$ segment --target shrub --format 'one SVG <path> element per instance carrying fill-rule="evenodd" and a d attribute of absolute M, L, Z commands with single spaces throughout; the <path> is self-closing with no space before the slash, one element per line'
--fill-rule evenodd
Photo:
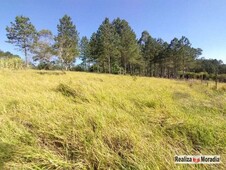
<path fill-rule="evenodd" d="M 15 69 L 23 69 L 24 67 L 24 61 L 23 63 L 22 59 L 18 58 L 4 58 L 0 59 L 0 68 Z"/>
<path fill-rule="evenodd" d="M 226 74 L 222 74 L 218 75 L 218 80 L 221 82 L 226 82 Z"/>

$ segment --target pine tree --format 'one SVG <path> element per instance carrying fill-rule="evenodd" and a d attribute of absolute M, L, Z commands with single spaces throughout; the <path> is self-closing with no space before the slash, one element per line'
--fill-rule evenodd
<path fill-rule="evenodd" d="M 139 66 L 140 56 L 140 52 L 139 47 L 137 42 L 135 33 L 134 32 L 126 20 L 122 20 L 119 18 L 118 18 L 113 21 L 113 25 L 115 28 L 120 38 L 119 50 L 120 54 L 121 62 L 121 66 L 124 70 L 124 74 L 128 73 L 127 72 L 127 69 L 130 73 L 134 72 L 131 70 L 134 70 L 134 66 L 138 64 Z"/>
<path fill-rule="evenodd" d="M 88 63 L 90 63 L 90 50 L 89 39 L 85 36 L 81 38 L 80 47 L 80 59 L 82 60 L 82 64 L 84 68 L 84 70 L 87 70 L 90 65 L 87 66 Z"/>
<path fill-rule="evenodd" d="M 75 61 L 77 56 L 79 55 L 79 50 L 78 46 L 79 36 L 75 26 L 69 16 L 65 15 L 64 17 L 60 19 L 60 23 L 61 24 L 57 25 L 58 30 L 58 34 L 57 37 L 55 37 L 56 44 L 55 45 L 57 52 L 58 55 L 62 63 L 66 70 L 68 70 Z"/>
<path fill-rule="evenodd" d="M 112 67 L 116 59 L 119 54 L 118 48 L 119 38 L 114 28 L 107 17 L 105 19 L 102 23 L 98 29 L 97 33 L 95 34 L 96 36 L 96 46 L 95 44 L 96 50 L 96 54 L 94 55 L 98 56 L 97 61 L 101 65 L 102 69 L 103 72 L 107 72 L 107 69 L 105 68 L 108 68 L 108 73 L 111 73 L 112 71 Z"/>
<path fill-rule="evenodd" d="M 36 36 L 36 30 L 33 24 L 31 23 L 29 18 L 27 17 L 21 16 L 17 16 L 14 23 L 12 22 L 11 21 L 11 26 L 7 26 L 6 28 L 8 41 L 5 41 L 12 44 L 15 44 L 19 49 L 19 50 L 23 51 L 25 56 L 25 62 L 27 67 L 28 65 L 28 54 L 31 50 L 34 40 Z"/>
<path fill-rule="evenodd" d="M 162 42 L 151 37 L 149 33 L 147 31 L 143 31 L 140 40 L 138 41 L 141 47 L 142 56 L 144 61 L 145 61 L 145 74 L 149 76 L 154 76 L 152 75 L 156 72 L 155 68 L 155 65 L 158 59 L 157 59 L 161 49 L 161 44 Z"/>

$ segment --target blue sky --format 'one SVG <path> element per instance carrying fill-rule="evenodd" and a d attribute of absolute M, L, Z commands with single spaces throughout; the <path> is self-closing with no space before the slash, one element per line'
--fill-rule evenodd
<path fill-rule="evenodd" d="M 56 27 L 61 17 L 65 14 L 70 15 L 80 34 L 80 37 L 85 35 L 89 37 L 92 33 L 96 31 L 105 17 L 109 17 L 112 20 L 117 17 L 127 20 L 139 38 L 143 30 L 147 30 L 154 38 L 161 38 L 168 42 L 175 37 L 179 38 L 183 35 L 188 37 L 194 47 L 198 47 L 203 49 L 203 56 L 207 58 L 215 58 L 223 60 L 226 64 L 226 1 L 224 0 L 1 0 L 0 11 L 0 49 L 24 56 L 20 52 L 16 51 L 14 46 L 6 43 L 6 33 L 5 28 L 12 21 L 14 21 L 16 15 L 23 15 L 29 17 L 38 30 L 43 29 L 50 29 L 55 34 L 58 32 Z"/>

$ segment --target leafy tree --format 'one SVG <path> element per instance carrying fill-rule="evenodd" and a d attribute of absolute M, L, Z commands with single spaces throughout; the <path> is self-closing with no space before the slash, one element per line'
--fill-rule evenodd
<path fill-rule="evenodd" d="M 214 76 L 216 89 L 218 88 L 218 76 L 220 67 L 223 63 L 220 59 L 219 61 L 215 59 L 214 60 L 210 60 L 210 69 L 211 67 L 213 74 L 214 72 L 215 78 Z"/>
<path fill-rule="evenodd" d="M 198 57 L 202 55 L 202 49 L 198 48 L 194 48 L 192 47 L 190 48 L 189 49 L 190 57 L 188 59 L 185 63 L 185 67 L 187 71 L 194 71 L 194 70 L 197 65 L 197 59 L 200 58 Z"/>
<path fill-rule="evenodd" d="M 37 38 L 32 47 L 32 53 L 34 54 L 33 59 L 35 61 L 39 61 L 39 64 L 43 64 L 42 65 L 50 63 L 51 58 L 53 55 L 53 50 L 52 45 L 53 47 L 53 42 L 54 38 L 51 31 L 47 30 L 42 30 L 38 32 L 38 34 Z"/>
<path fill-rule="evenodd" d="M 219 74 L 226 74 L 226 64 L 224 64 L 222 63 L 219 67 Z"/>
<path fill-rule="evenodd" d="M 21 16 L 17 16 L 14 23 L 12 22 L 11 21 L 11 26 L 7 26 L 6 28 L 8 41 L 6 42 L 13 44 L 19 48 L 19 50 L 21 50 L 24 52 L 26 65 L 28 66 L 28 52 L 30 52 L 32 44 L 33 44 L 36 34 L 36 30 L 33 24 L 31 23 L 29 18 L 27 17 Z"/>
<path fill-rule="evenodd" d="M 57 25 L 58 31 L 58 33 L 57 37 L 55 37 L 56 44 L 55 45 L 56 50 L 59 57 L 66 70 L 75 62 L 76 58 L 79 54 L 79 50 L 78 46 L 79 36 L 75 26 L 72 21 L 70 16 L 64 15 L 63 18 L 60 19 L 60 23 L 61 24 Z"/>

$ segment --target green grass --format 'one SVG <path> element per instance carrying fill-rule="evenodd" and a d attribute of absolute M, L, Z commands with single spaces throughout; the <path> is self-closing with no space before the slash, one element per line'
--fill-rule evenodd
<path fill-rule="evenodd" d="M 100 74 L 69 72 L 65 74 L 61 72 L 18 71 L 0 70 L 0 169 L 59 169 L 148 169 L 152 170 L 193 169 L 226 169 L 226 93 L 224 89 L 225 85 L 221 84 L 218 91 L 199 82 L 189 82 L 163 79 Z M 186 155 L 208 154 L 221 155 L 222 163 L 218 165 L 174 165 L 174 158 L 175 154 Z"/>

